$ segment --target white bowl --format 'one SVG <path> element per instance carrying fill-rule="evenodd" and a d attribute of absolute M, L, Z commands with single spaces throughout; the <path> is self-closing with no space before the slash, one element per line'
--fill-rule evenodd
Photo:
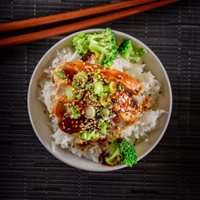
<path fill-rule="evenodd" d="M 76 33 L 66 37 L 57 43 L 47 51 L 45 55 L 41 59 L 37 65 L 32 75 L 29 86 L 28 95 L 28 110 L 31 123 L 36 134 L 39 139 L 46 149 L 51 153 L 57 158 L 63 162 L 74 167 L 86 170 L 92 171 L 96 171 L 100 172 L 117 170 L 126 167 L 125 165 L 119 165 L 112 167 L 102 165 L 88 160 L 84 158 L 80 158 L 65 150 L 61 148 L 56 148 L 53 152 L 52 145 L 52 140 L 50 136 L 52 132 L 48 125 L 48 114 L 44 112 L 44 106 L 38 99 L 38 86 L 39 80 L 43 74 L 43 70 L 48 67 L 55 55 L 57 50 L 61 49 L 64 47 L 71 46 L 71 42 L 72 38 Z M 118 41 L 128 38 L 132 40 L 140 46 L 145 48 L 148 50 L 148 54 L 144 56 L 144 61 L 147 65 L 147 69 L 151 70 L 161 84 L 162 90 L 162 94 L 159 100 L 159 108 L 166 110 L 169 114 L 162 115 L 159 120 L 159 128 L 151 133 L 150 134 L 148 142 L 143 142 L 135 147 L 136 149 L 138 157 L 138 161 L 145 157 L 158 143 L 164 134 L 168 125 L 171 113 L 172 107 L 172 95 L 170 83 L 166 72 L 162 64 L 158 58 L 151 49 L 137 39 L 127 34 L 117 31 L 113 31 L 116 36 Z M 93 32 L 102 30 L 104 29 L 90 29 L 83 32 Z"/>

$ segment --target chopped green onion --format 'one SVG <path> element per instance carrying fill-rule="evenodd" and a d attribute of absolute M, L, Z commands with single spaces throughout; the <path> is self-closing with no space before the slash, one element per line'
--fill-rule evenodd
<path fill-rule="evenodd" d="M 82 133 L 79 135 L 79 138 L 86 140 L 90 139 L 89 138 L 89 135 L 92 134 L 88 131 L 86 131 Z"/>
<path fill-rule="evenodd" d="M 82 72 L 78 72 L 75 76 L 74 74 L 73 81 L 76 81 L 78 85 L 79 84 L 86 83 L 88 80 L 88 76 L 84 71 L 80 71 Z"/>
<path fill-rule="evenodd" d="M 99 122 L 98 125 L 101 129 L 101 133 L 104 135 L 106 135 L 107 131 L 106 128 L 107 130 L 107 124 L 104 122 Z"/>
<path fill-rule="evenodd" d="M 104 92 L 109 93 L 110 93 L 110 90 L 109 86 L 105 85 L 104 86 Z"/>
<path fill-rule="evenodd" d="M 107 98 L 107 95 L 105 93 L 101 95 L 100 102 L 102 106 L 107 106 L 107 100 L 106 102 Z"/>
<path fill-rule="evenodd" d="M 81 100 L 83 96 L 79 93 L 76 97 L 78 100 Z"/>
<path fill-rule="evenodd" d="M 76 119 L 80 118 L 81 115 L 80 114 L 77 109 L 73 106 L 71 106 L 68 108 L 68 112 L 72 115 L 70 117 L 74 119 Z"/>
<path fill-rule="evenodd" d="M 80 85 L 79 87 L 76 81 L 72 81 L 72 86 L 77 89 L 80 89 Z"/>
<path fill-rule="evenodd" d="M 96 79 L 99 80 L 101 79 L 101 75 L 96 75 Z"/>
<path fill-rule="evenodd" d="M 65 72 L 62 70 L 60 71 L 55 72 L 55 75 L 60 79 L 65 79 L 66 77 Z"/>
<path fill-rule="evenodd" d="M 123 89 L 121 84 L 119 84 L 118 87 L 118 91 L 122 91 L 122 89 Z"/>
<path fill-rule="evenodd" d="M 92 94 L 89 98 L 91 98 L 89 99 L 95 102 L 99 101 L 98 100 L 98 99 L 97 95 Z"/>
<path fill-rule="evenodd" d="M 85 90 L 90 90 L 92 86 L 90 85 L 92 84 L 87 84 L 89 83 L 85 84 Z"/>
<path fill-rule="evenodd" d="M 100 74 L 101 73 L 101 69 L 97 69 L 94 73 L 96 75 Z"/>
<path fill-rule="evenodd" d="M 79 135 L 79 138 L 83 139 L 89 141 L 87 140 L 96 139 L 100 137 L 99 133 L 95 130 L 91 132 L 87 131 L 84 132 Z"/>
<path fill-rule="evenodd" d="M 96 79 L 100 79 L 101 77 L 100 72 L 101 74 L 101 70 L 99 69 L 98 69 L 92 73 L 94 74 L 94 75 Z"/>
<path fill-rule="evenodd" d="M 112 94 L 116 93 L 117 89 L 117 83 L 113 81 L 111 83 L 110 81 L 109 87 L 111 94 Z"/>
<path fill-rule="evenodd" d="M 93 106 L 89 106 L 86 110 L 86 114 L 85 112 L 87 118 L 94 118 L 96 113 L 95 108 Z"/>
<path fill-rule="evenodd" d="M 108 108 L 103 108 L 100 113 L 102 117 L 108 117 L 110 114 L 110 112 Z"/>
<path fill-rule="evenodd" d="M 106 93 L 105 93 L 101 95 L 100 101 L 101 105 L 105 107 L 109 105 L 111 101 L 110 97 L 109 99 Z"/>
<path fill-rule="evenodd" d="M 100 137 L 100 136 L 99 132 L 93 131 L 93 138 L 96 139 Z"/>
<path fill-rule="evenodd" d="M 72 89 L 69 85 L 65 90 L 65 94 L 67 98 L 67 100 L 71 101 L 72 100 L 73 100 L 74 93 L 73 88 Z"/>
<path fill-rule="evenodd" d="M 98 95 L 99 96 L 101 96 L 102 95 L 104 90 L 102 82 L 98 81 L 99 82 L 94 83 L 94 93 Z"/>

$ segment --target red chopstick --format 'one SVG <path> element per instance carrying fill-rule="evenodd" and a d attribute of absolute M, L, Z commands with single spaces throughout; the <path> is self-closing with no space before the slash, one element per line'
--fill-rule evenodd
<path fill-rule="evenodd" d="M 53 28 L 47 29 L 49 30 L 44 30 L 26 34 L 21 35 L 3 39 L 0 40 L 0 47 L 6 47 L 18 44 L 21 44 L 29 42 L 35 41 L 46 38 L 62 34 L 64 34 L 68 33 L 82 29 L 100 24 L 118 19 L 143 12 L 149 10 L 169 4 L 179 1 L 177 0 L 163 0 L 165 1 L 160 1 L 158 2 L 140 6 L 116 12 L 111 14 L 107 14 L 103 16 L 96 17 L 94 18 L 81 21 Z"/>

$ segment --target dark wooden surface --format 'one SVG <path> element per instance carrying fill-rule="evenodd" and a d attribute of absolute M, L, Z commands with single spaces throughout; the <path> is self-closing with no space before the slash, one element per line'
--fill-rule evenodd
<path fill-rule="evenodd" d="M 0 199 L 57 199 L 99 199 L 103 200 L 120 199 L 127 199 L 142 200 L 146 199 L 159 200 L 164 199 L 171 200 L 178 199 L 185 200 L 199 199 L 200 191 L 199 169 L 200 151 L 200 57 L 200 1 L 189 0 L 134 16 L 129 17 L 99 26 L 98 27 L 108 27 L 128 33 L 138 38 L 149 46 L 159 57 L 163 63 L 169 75 L 173 91 L 173 111 L 171 120 L 166 133 L 157 147 L 144 159 L 131 169 L 127 168 L 115 172 L 103 173 L 88 172 L 73 168 L 61 162 L 52 156 L 42 145 L 37 138 L 31 126 L 27 111 L 27 90 L 31 75 L 38 61 L 51 46 L 65 36 L 59 36 L 36 42 L 0 50 L 0 172 Z M 87 1 L 75 0 L 71 1 L 57 0 L 0 0 L 0 22 L 5 22 L 73 10 L 108 3 L 117 2 L 113 0 Z"/>

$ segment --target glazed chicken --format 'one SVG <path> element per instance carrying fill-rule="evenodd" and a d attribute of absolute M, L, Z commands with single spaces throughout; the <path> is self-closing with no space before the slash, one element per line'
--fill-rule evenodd
<path fill-rule="evenodd" d="M 135 123 L 139 118 L 140 113 L 142 113 L 149 107 L 151 99 L 150 97 L 141 103 L 136 100 L 135 96 L 139 96 L 143 87 L 141 83 L 127 74 L 114 69 L 107 69 L 100 66 L 91 64 L 86 62 L 65 62 L 55 69 L 53 73 L 53 80 L 56 85 L 56 102 L 52 113 L 58 118 L 59 126 L 61 130 L 69 134 L 80 134 L 84 132 L 90 132 L 95 130 L 100 132 L 100 136 L 97 138 L 101 138 L 105 136 L 105 130 L 116 133 Z"/>

